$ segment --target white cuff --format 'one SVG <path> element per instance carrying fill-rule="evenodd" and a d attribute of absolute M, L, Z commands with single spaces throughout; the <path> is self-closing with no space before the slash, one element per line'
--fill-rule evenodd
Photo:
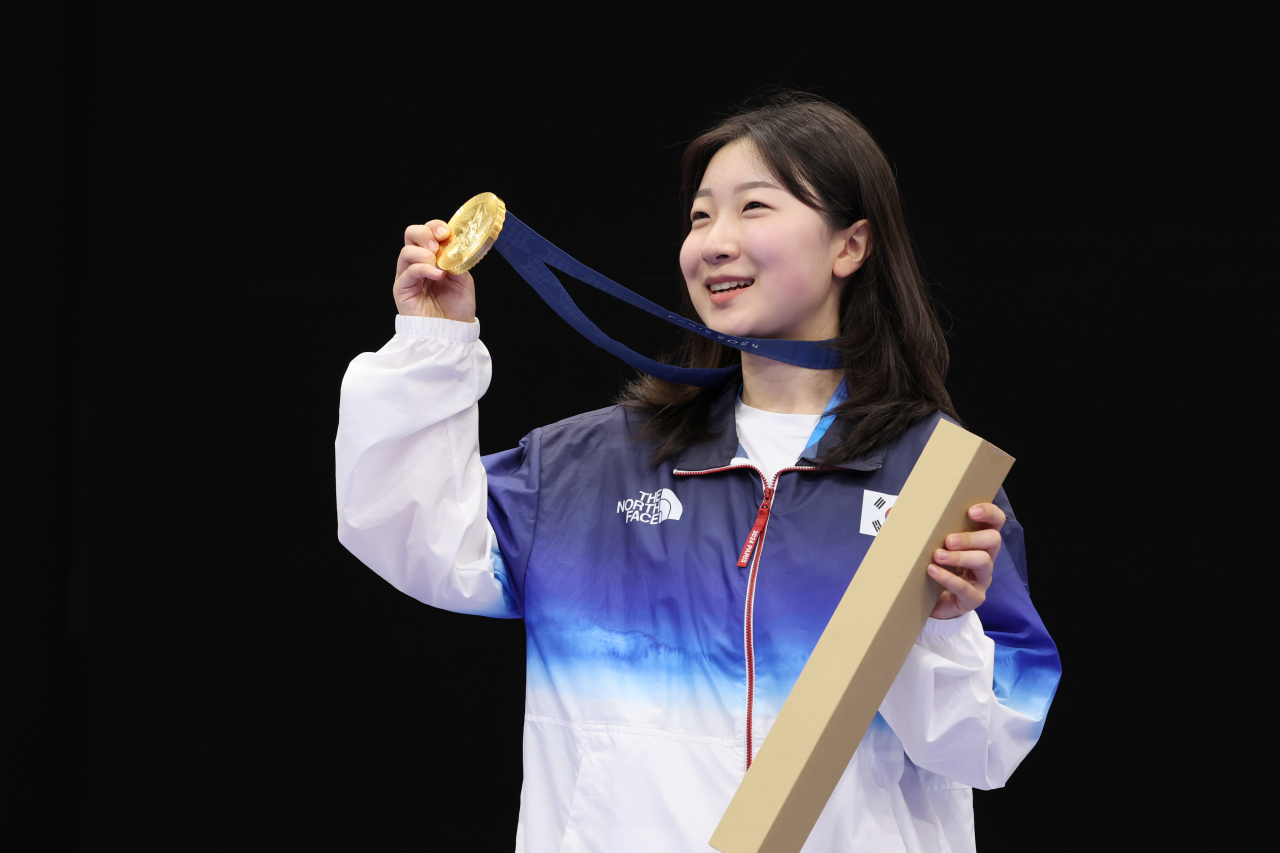
<path fill-rule="evenodd" d="M 965 628 L 972 616 L 973 610 L 959 616 L 949 619 L 937 619 L 929 617 L 925 626 L 922 630 L 920 636 L 945 636 L 957 634 Z"/>
<path fill-rule="evenodd" d="M 396 333 L 410 337 L 435 338 L 462 343 L 476 342 L 479 338 L 480 328 L 478 319 L 470 323 L 464 323 L 443 318 L 397 315 L 395 323 Z"/>

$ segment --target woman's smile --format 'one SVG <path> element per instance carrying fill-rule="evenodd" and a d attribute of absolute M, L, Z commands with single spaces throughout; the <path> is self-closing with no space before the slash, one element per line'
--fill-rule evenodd
<path fill-rule="evenodd" d="M 713 304 L 723 304 L 731 300 L 755 283 L 755 279 L 751 278 L 720 275 L 706 278 L 705 285 L 711 295 L 710 299 Z"/>

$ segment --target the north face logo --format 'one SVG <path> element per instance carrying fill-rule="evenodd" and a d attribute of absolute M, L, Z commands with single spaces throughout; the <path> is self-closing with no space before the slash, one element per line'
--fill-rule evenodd
<path fill-rule="evenodd" d="M 682 504 L 673 491 L 663 488 L 653 492 L 639 491 L 640 498 L 623 500 L 617 503 L 617 513 L 625 515 L 625 522 L 630 523 L 634 521 L 644 524 L 657 524 L 669 520 L 680 520 L 683 510 Z"/>

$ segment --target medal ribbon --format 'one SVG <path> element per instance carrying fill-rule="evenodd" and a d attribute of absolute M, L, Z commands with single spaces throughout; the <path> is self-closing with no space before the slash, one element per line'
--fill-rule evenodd
<path fill-rule="evenodd" d="M 821 345 L 826 342 L 741 338 L 724 335 L 672 312 L 622 286 L 578 262 L 525 225 L 508 210 L 499 237 L 493 245 L 556 313 L 583 336 L 635 368 L 665 381 L 704 387 L 716 387 L 738 369 L 737 365 L 724 368 L 689 368 L 664 364 L 640 354 L 611 338 L 587 318 L 552 271 L 552 267 L 644 311 L 727 346 L 804 368 L 829 369 L 842 367 L 842 359 L 836 350 Z"/>

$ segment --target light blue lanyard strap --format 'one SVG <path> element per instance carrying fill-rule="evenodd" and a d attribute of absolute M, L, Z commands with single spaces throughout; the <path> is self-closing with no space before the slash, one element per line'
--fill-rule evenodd
<path fill-rule="evenodd" d="M 816 458 L 818 444 L 835 419 L 835 409 L 845 401 L 849 395 L 847 381 L 842 379 L 828 403 L 821 418 L 818 422 L 809 439 L 805 451 L 801 454 L 801 458 Z"/>

